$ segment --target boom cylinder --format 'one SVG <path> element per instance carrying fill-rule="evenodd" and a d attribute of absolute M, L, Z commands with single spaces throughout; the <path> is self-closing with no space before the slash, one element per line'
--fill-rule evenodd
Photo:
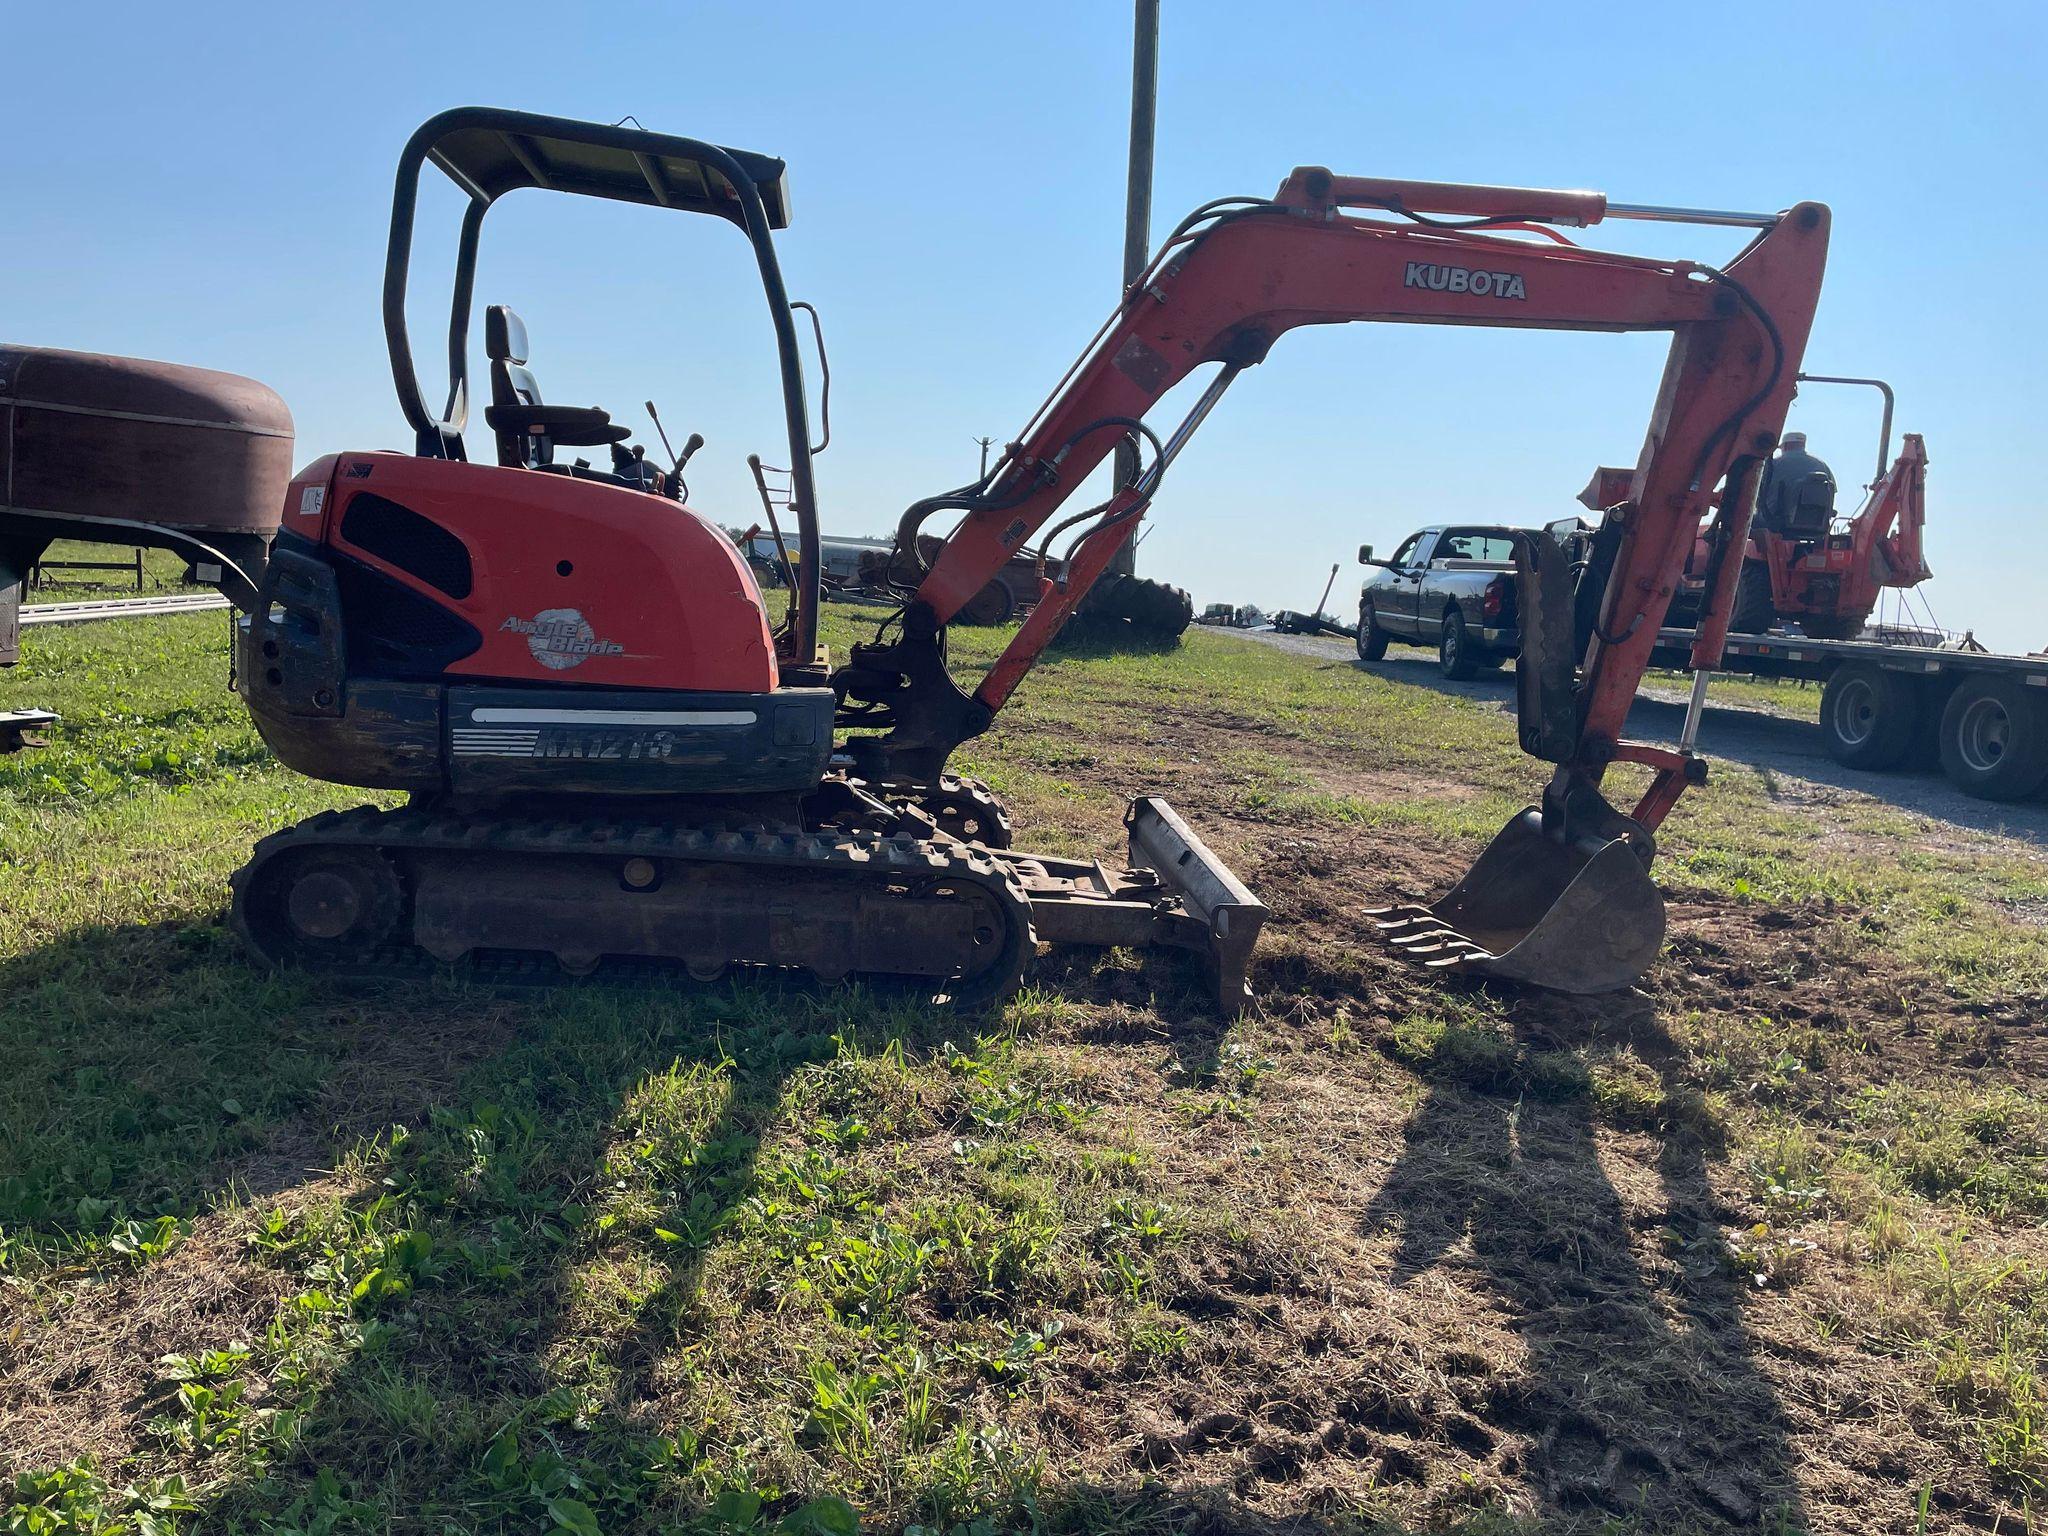
<path fill-rule="evenodd" d="M 1371 207 L 1423 214 L 1524 220 L 1585 228 L 1600 222 L 1607 213 L 1606 195 L 1595 191 L 1538 189 L 1335 175 L 1323 167 L 1300 167 L 1292 172 L 1276 197 L 1278 202 L 1316 207 Z"/>

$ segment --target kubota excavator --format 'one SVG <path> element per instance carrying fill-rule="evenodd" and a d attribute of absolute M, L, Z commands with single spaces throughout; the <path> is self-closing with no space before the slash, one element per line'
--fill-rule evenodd
<path fill-rule="evenodd" d="M 837 666 L 819 645 L 818 521 L 802 360 L 772 240 L 790 208 L 782 162 L 691 139 L 476 107 L 441 114 L 415 133 L 399 163 L 383 301 L 389 354 L 415 451 L 330 453 L 298 473 L 239 648 L 239 684 L 265 738 L 285 763 L 330 781 L 411 792 L 406 808 L 324 814 L 265 838 L 234 882 L 233 925 L 265 960 L 380 972 L 443 964 L 547 976 L 650 967 L 712 977 L 731 964 L 923 979 L 950 997 L 990 997 L 1014 987 L 1037 941 L 1183 946 L 1209 958 L 1226 1009 L 1245 998 L 1245 964 L 1266 910 L 1159 799 L 1131 803 L 1129 868 L 1019 853 L 996 798 L 948 769 L 955 747 L 983 732 L 1149 507 L 1177 454 L 1234 381 L 1292 327 L 1359 320 L 1577 330 L 1669 330 L 1673 343 L 1627 498 L 1604 510 L 1616 546 L 1598 627 L 1582 658 L 1571 645 L 1571 574 L 1547 539 L 1522 546 L 1521 744 L 1556 767 L 1540 803 L 1514 818 L 1442 902 L 1377 914 L 1385 936 L 1423 963 L 1587 991 L 1627 984 L 1659 949 L 1664 907 L 1648 872 L 1657 827 L 1706 766 L 1692 751 L 1695 706 L 1677 752 L 1623 741 L 1620 728 L 1709 501 L 1714 562 L 1694 662 L 1702 677 L 1718 660 L 1759 472 L 1779 433 L 1821 286 L 1830 217 L 1817 203 L 1760 216 L 1613 204 L 1599 194 L 1361 179 L 1296 169 L 1272 197 L 1213 201 L 1184 220 L 1025 430 L 984 477 L 911 506 L 897 531 L 902 607 Z M 487 310 L 495 465 L 468 460 L 466 351 L 478 233 L 497 199 L 532 187 L 712 215 L 735 225 L 753 249 L 779 357 L 798 553 L 787 614 L 775 621 L 742 555 L 600 411 L 543 402 L 516 315 Z M 418 176 L 431 164 L 467 195 L 449 325 L 447 405 L 427 406 L 407 342 L 405 298 Z M 1060 572 L 985 678 L 963 689 L 947 668 L 946 625 L 1021 550 L 1046 555 L 1070 532 Z M 1560 233 L 1606 217 L 1745 226 L 1757 233 L 1727 269 L 1583 250 Z M 1127 436 L 1150 445 L 1150 460 L 1103 504 L 1059 517 L 1076 486 Z M 1199 368 L 1211 377 L 1164 440 L 1143 419 L 1159 397 Z M 1648 767 L 1649 787 L 1626 815 L 1601 794 L 1614 763 Z M 559 462 L 558 448 L 606 444 L 613 470 Z M 919 532 L 937 514 L 960 515 L 927 565 Z"/>

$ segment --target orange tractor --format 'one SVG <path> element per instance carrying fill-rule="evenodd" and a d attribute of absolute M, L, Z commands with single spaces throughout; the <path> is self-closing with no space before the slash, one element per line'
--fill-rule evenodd
<path fill-rule="evenodd" d="M 1857 512 L 1846 518 L 1836 517 L 1833 478 L 1815 478 L 1789 499 L 1783 521 L 1769 527 L 1753 520 L 1729 624 L 1731 632 L 1761 634 L 1781 622 L 1794 623 L 1812 639 L 1850 639 L 1862 632 L 1885 589 L 1910 589 L 1932 577 L 1924 558 L 1926 450 L 1920 433 L 1905 434 L 1896 460 L 1889 454 L 1895 401 L 1891 385 L 1879 379 L 1801 373 L 1798 382 L 1869 387 L 1882 393 L 1883 408 L 1875 475 Z M 1672 623 L 1697 623 L 1713 554 L 1706 528 L 1701 529 L 1671 610 Z M 1602 466 L 1578 499 L 1593 511 L 1603 511 L 1625 497 L 1632 471 Z"/>

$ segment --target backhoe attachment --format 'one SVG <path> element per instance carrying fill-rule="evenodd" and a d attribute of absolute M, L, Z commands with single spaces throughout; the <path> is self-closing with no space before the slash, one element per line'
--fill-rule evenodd
<path fill-rule="evenodd" d="M 1818 203 L 1758 214 L 1609 202 L 1601 193 L 1362 179 L 1302 166 L 1268 199 L 1223 199 L 1184 220 L 1003 458 L 974 483 L 912 504 L 898 524 L 897 553 L 916 580 L 893 638 L 856 649 L 836 678 L 845 726 L 866 728 L 846 749 L 862 776 L 929 783 L 959 744 L 988 728 L 1069 614 L 1138 531 L 1177 455 L 1233 382 L 1293 329 L 1355 321 L 1556 330 L 1668 332 L 1672 346 L 1637 463 L 1595 537 L 1598 574 L 1525 540 L 1520 596 L 1525 627 L 1537 635 L 1520 662 L 1522 749 L 1557 767 L 1542 804 L 1517 815 L 1449 894 L 1427 907 L 1379 914 L 1395 944 L 1425 963 L 1582 992 L 1630 983 L 1658 952 L 1665 915 L 1648 873 L 1654 829 L 1705 767 L 1690 749 L 1700 690 L 1678 752 L 1623 742 L 1621 729 L 1704 518 L 1713 559 L 1692 665 L 1701 677 L 1718 664 L 1754 501 L 1756 474 L 1778 440 L 1821 287 L 1830 217 Z M 997 571 L 1019 555 L 1044 561 L 1037 605 L 978 684 L 953 680 L 943 631 Z M 1558 233 L 1615 219 L 1749 228 L 1755 237 L 1723 267 L 1586 249 Z M 1118 444 L 1142 439 L 1151 453 L 1098 507 L 1054 517 Z M 1603 775 L 1617 761 L 1650 767 L 1651 786 L 1626 817 L 1601 798 Z M 1210 371 L 1179 425 L 1155 433 L 1146 413 L 1198 369 Z M 927 564 L 918 541 L 923 524 L 941 514 L 962 514 Z"/>

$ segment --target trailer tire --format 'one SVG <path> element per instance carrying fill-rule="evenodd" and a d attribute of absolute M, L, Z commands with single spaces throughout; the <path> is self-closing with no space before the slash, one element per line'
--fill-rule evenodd
<path fill-rule="evenodd" d="M 1745 560 L 1738 577 L 1729 624 L 1730 632 L 1745 634 L 1760 634 L 1769 631 L 1776 618 L 1774 597 L 1771 587 L 1770 568 L 1766 562 L 1754 560 Z"/>
<path fill-rule="evenodd" d="M 1014 595 L 1006 582 L 999 577 L 987 583 L 956 615 L 955 621 L 968 627 L 992 627 L 1008 623 L 1014 615 L 1016 604 Z"/>
<path fill-rule="evenodd" d="M 1913 679 L 1861 662 L 1836 669 L 1825 682 L 1820 705 L 1820 725 L 1828 755 L 1834 762 L 1849 768 L 1874 771 L 1895 768 L 1907 757 L 1921 733 L 1923 699 Z"/>
<path fill-rule="evenodd" d="M 1454 604 L 1446 609 L 1440 630 L 1439 647 L 1439 665 L 1442 676 L 1451 681 L 1469 680 L 1476 672 L 1476 659 L 1462 611 Z"/>
<path fill-rule="evenodd" d="M 1374 605 L 1368 600 L 1361 604 L 1355 643 L 1359 659 L 1368 663 L 1384 660 L 1390 640 L 1389 635 L 1377 625 Z"/>
<path fill-rule="evenodd" d="M 1974 797 L 1997 801 L 2015 801 L 2033 794 L 2048 777 L 2048 712 L 2041 697 L 2020 682 L 1997 676 L 1980 676 L 1963 680 L 1948 701 L 1940 723 L 1940 757 L 1944 773 L 1957 788 Z"/>

